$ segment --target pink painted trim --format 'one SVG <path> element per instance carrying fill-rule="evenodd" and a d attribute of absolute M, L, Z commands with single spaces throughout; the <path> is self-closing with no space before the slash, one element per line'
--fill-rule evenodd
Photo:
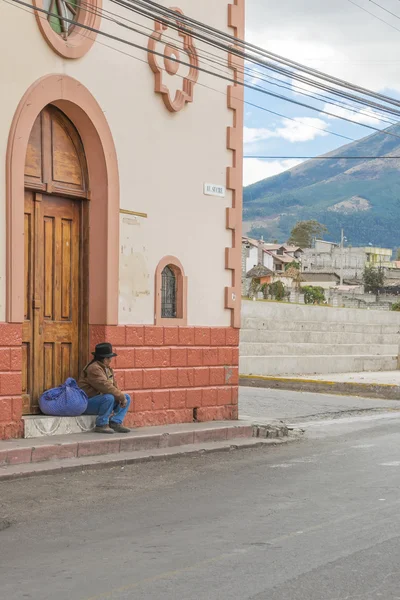
<path fill-rule="evenodd" d="M 8 142 L 6 160 L 6 202 L 7 236 L 6 316 L 8 322 L 22 323 L 24 318 L 24 172 L 26 152 L 30 133 L 36 118 L 43 108 L 49 104 L 53 104 L 66 114 L 78 131 L 84 147 L 88 166 L 90 193 L 89 225 L 91 234 L 89 241 L 89 277 L 90 283 L 89 324 L 118 324 L 119 254 L 119 181 L 117 157 L 112 135 L 103 111 L 89 91 L 79 81 L 62 74 L 42 77 L 29 88 L 19 103 L 11 127 Z"/>
<path fill-rule="evenodd" d="M 231 309 L 231 326 L 240 329 L 241 321 L 240 313 L 241 303 L 241 265 L 242 205 L 243 183 L 243 145 L 244 87 L 237 84 L 228 86 L 228 107 L 233 113 L 233 126 L 227 128 L 227 148 L 232 151 L 232 166 L 227 168 L 227 188 L 232 190 L 232 207 L 227 209 L 226 222 L 226 228 L 232 230 L 232 248 L 226 248 L 225 267 L 232 271 L 232 286 L 225 288 L 225 308 Z M 244 26 L 245 22 L 244 5 L 244 0 L 233 0 L 228 7 L 228 26 L 234 30 L 233 35 L 238 38 L 244 39 Z M 238 80 L 243 78 L 243 67 L 244 61 L 233 54 L 229 54 L 228 60 L 235 79 Z"/>
<path fill-rule="evenodd" d="M 157 265 L 155 276 L 155 325 L 174 326 L 183 326 L 187 325 L 187 278 L 185 275 L 183 267 L 180 261 L 175 256 L 166 256 Z M 177 318 L 173 319 L 169 319 L 161 317 L 161 295 L 162 273 L 163 269 L 167 266 L 172 267 L 177 278 Z"/>
<path fill-rule="evenodd" d="M 198 56 L 194 41 L 189 28 L 183 23 L 179 17 L 185 13 L 179 8 L 175 7 L 171 9 L 177 13 L 176 22 L 179 28 L 179 35 L 183 40 L 183 47 L 189 57 L 190 67 L 189 74 L 183 80 L 183 84 L 182 89 L 177 90 L 173 99 L 168 88 L 163 82 L 163 71 L 156 61 L 161 58 L 152 53 L 157 48 L 157 43 L 162 41 L 163 33 L 168 30 L 168 26 L 156 20 L 155 23 L 155 29 L 148 42 L 148 62 L 150 67 L 155 75 L 155 92 L 161 94 L 165 105 L 170 112 L 178 112 L 188 103 L 193 101 L 194 86 L 197 82 L 199 76 L 198 65 Z M 167 44 L 164 51 L 164 59 L 166 71 L 172 76 L 178 71 L 179 65 L 170 59 L 171 55 L 178 58 L 180 53 L 173 49 Z"/>
<path fill-rule="evenodd" d="M 75 25 L 66 41 L 59 34 L 53 30 L 44 13 L 35 11 L 35 15 L 38 26 L 43 36 L 48 44 L 56 53 L 65 58 L 73 59 L 80 58 L 86 54 L 90 49 L 95 41 L 97 35 L 96 33 Z M 86 0 L 87 4 L 85 8 L 81 8 L 78 14 L 78 22 L 98 30 L 101 22 L 101 16 L 102 0 Z M 43 0 L 33 0 L 33 5 L 40 9 L 45 9 Z"/>

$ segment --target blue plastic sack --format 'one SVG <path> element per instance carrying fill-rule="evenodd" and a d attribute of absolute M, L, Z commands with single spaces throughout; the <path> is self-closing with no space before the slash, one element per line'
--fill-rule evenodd
<path fill-rule="evenodd" d="M 39 399 L 39 405 L 41 410 L 45 415 L 58 416 L 78 416 L 82 414 L 86 411 L 88 403 L 88 398 L 85 392 L 79 388 L 76 381 L 72 378 L 68 378 L 61 386 L 45 391 Z"/>

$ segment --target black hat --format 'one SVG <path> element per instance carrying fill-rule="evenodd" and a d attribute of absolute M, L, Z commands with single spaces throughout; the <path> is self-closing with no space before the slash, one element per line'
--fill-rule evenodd
<path fill-rule="evenodd" d="M 115 357 L 118 355 L 117 354 L 113 352 L 112 345 L 109 343 L 101 343 L 96 345 L 95 350 L 92 354 L 95 358 L 110 358 Z"/>

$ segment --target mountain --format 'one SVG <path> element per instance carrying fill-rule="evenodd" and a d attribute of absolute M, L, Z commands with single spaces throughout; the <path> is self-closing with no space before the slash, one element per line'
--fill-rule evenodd
<path fill-rule="evenodd" d="M 285 172 L 250 185 L 244 189 L 243 210 L 244 232 L 254 237 L 263 235 L 265 239 L 277 239 L 279 243 L 286 241 L 293 226 L 299 220 L 316 219 L 328 228 L 326 239 L 337 241 L 340 237 L 340 229 L 344 228 L 348 243 L 354 246 L 369 244 L 390 247 L 400 246 L 400 124 L 387 129 L 385 134 L 380 132 L 341 147 L 325 156 L 396 156 L 392 159 L 367 160 L 360 158 L 349 160 L 342 158 L 326 160 L 310 160 Z"/>

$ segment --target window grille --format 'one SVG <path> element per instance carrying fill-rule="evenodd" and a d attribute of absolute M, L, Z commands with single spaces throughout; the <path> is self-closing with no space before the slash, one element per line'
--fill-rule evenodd
<path fill-rule="evenodd" d="M 176 278 L 175 274 L 169 266 L 166 266 L 162 272 L 162 285 L 161 308 L 161 316 L 164 318 L 176 318 L 177 314 L 177 285 Z"/>

